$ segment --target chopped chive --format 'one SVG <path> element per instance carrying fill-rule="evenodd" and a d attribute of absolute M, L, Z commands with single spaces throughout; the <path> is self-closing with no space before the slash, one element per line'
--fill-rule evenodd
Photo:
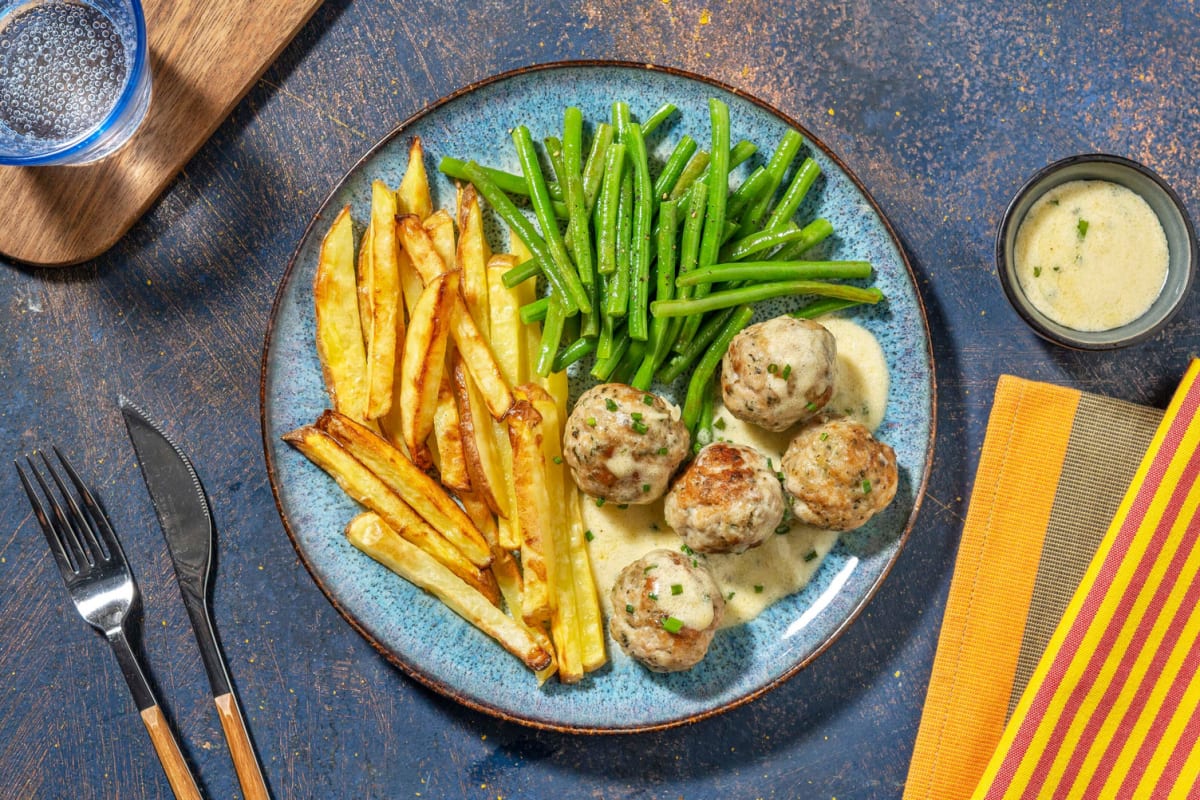
<path fill-rule="evenodd" d="M 713 423 L 713 427 L 718 430 L 723 430 L 727 427 L 724 418 L 717 418 Z"/>
<path fill-rule="evenodd" d="M 647 596 L 652 600 L 657 601 L 659 596 L 655 593 L 649 593 Z"/>
<path fill-rule="evenodd" d="M 614 400 L 610 398 L 606 398 L 605 403 L 607 410 L 611 412 L 616 412 L 618 409 L 618 405 Z"/>
<path fill-rule="evenodd" d="M 813 411 L 817 410 L 817 405 L 813 402 L 809 401 L 804 408 L 809 411 Z"/>
<path fill-rule="evenodd" d="M 781 535 L 786 533 L 790 531 L 790 527 L 787 523 L 783 523 L 776 527 L 774 532 Z"/>
<path fill-rule="evenodd" d="M 791 364 L 785 364 L 783 369 L 781 375 L 784 380 L 788 379 L 791 373 L 792 369 Z"/>
<path fill-rule="evenodd" d="M 730 591 L 726 597 L 727 601 L 732 600 L 736 593 L 735 591 Z"/>
<path fill-rule="evenodd" d="M 1089 227 L 1089 223 L 1087 220 L 1080 218 L 1078 221 L 1077 228 L 1080 240 L 1086 236 Z"/>
<path fill-rule="evenodd" d="M 819 437 L 821 441 L 824 441 L 828 439 L 828 433 L 823 431 Z"/>
<path fill-rule="evenodd" d="M 662 621 L 663 628 L 668 632 L 674 634 L 679 632 L 683 627 L 682 621 L 674 617 L 668 617 Z"/>
<path fill-rule="evenodd" d="M 810 562 L 817 558 L 818 554 L 815 550 L 811 550 L 803 557 L 805 562 Z"/>
<path fill-rule="evenodd" d="M 645 435 L 648 431 L 648 426 L 644 423 L 638 420 L 634 420 L 631 424 L 633 430 L 640 435 Z"/>
<path fill-rule="evenodd" d="M 643 414 L 639 412 L 634 412 L 631 414 L 631 418 L 636 421 L 643 421 Z"/>
<path fill-rule="evenodd" d="M 685 543 L 681 545 L 680 550 L 684 553 L 689 556 L 694 555 L 694 550 L 689 546 Z"/>
<path fill-rule="evenodd" d="M 642 485 L 642 489 L 643 493 L 649 493 L 651 489 L 651 485 L 647 483 Z"/>
<path fill-rule="evenodd" d="M 585 531 L 584 536 L 586 541 L 593 541 L 595 537 L 593 532 L 589 529 Z"/>
<path fill-rule="evenodd" d="M 644 569 L 644 574 L 648 574 L 651 570 L 655 569 L 659 565 L 655 564 L 652 564 Z"/>
<path fill-rule="evenodd" d="M 588 417 L 586 420 L 586 424 L 591 427 L 596 427 L 597 421 L 595 417 Z"/>
<path fill-rule="evenodd" d="M 552 459 L 553 463 L 557 465 L 563 464 L 563 460 L 561 456 L 560 456 L 555 455 Z"/>
<path fill-rule="evenodd" d="M 631 604 L 626 604 L 626 612 L 629 614 L 633 614 L 635 610 L 634 606 Z"/>
<path fill-rule="evenodd" d="M 645 405 L 652 406 L 654 405 L 654 398 L 651 394 L 647 394 L 643 396 L 643 402 Z"/>
<path fill-rule="evenodd" d="M 870 480 L 864 478 L 862 482 L 862 489 L 864 494 L 871 493 L 872 487 Z"/>
<path fill-rule="evenodd" d="M 1034 277 L 1040 277 L 1042 270 L 1041 266 L 1034 266 L 1033 273 Z"/>
<path fill-rule="evenodd" d="M 762 593 L 764 589 L 763 585 L 754 585 L 754 589 L 755 593 Z"/>
<path fill-rule="evenodd" d="M 767 367 L 768 373 L 773 375 L 778 373 L 779 369 L 778 365 L 773 363 L 769 363 Z"/>
<path fill-rule="evenodd" d="M 601 497 L 597 497 L 595 500 L 595 505 L 598 507 L 602 507 L 605 503 L 605 498 Z"/>
<path fill-rule="evenodd" d="M 658 452 L 658 455 L 667 455 L 669 451 L 668 452 L 668 448 L 664 446 L 665 447 L 660 447 L 657 452 Z"/>
<path fill-rule="evenodd" d="M 671 584 L 671 591 L 672 595 L 678 595 L 682 594 L 683 590 L 682 584 Z"/>

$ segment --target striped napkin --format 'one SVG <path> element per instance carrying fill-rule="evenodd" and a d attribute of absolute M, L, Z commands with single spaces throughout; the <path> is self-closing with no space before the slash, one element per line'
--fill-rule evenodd
<path fill-rule="evenodd" d="M 1200 500 L 1200 456 L 1192 457 L 1200 442 L 1198 363 L 1193 363 L 1165 417 L 1159 411 L 1072 390 L 1005 376 L 999 381 L 967 517 L 905 795 L 906 800 L 955 800 L 959 798 L 1188 797 L 1200 760 L 1200 714 L 1193 714 L 1200 697 L 1200 614 L 1192 615 L 1200 596 L 1200 548 L 1191 551 L 1200 527 L 1190 523 Z"/>

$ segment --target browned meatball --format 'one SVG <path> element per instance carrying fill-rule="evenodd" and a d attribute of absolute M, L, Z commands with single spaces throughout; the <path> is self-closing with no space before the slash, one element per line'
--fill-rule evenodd
<path fill-rule="evenodd" d="M 814 417 L 833 396 L 836 371 L 836 343 L 832 334 L 817 322 L 782 316 L 750 326 L 734 337 L 722 361 L 721 382 L 724 406 L 735 417 L 772 431 L 781 431 L 802 420 Z"/>
<path fill-rule="evenodd" d="M 707 569 L 679 552 L 662 549 L 652 551 L 623 569 L 612 589 L 613 615 L 610 621 L 610 634 L 625 652 L 653 671 L 666 672 L 688 669 L 703 659 L 724 613 L 724 599 L 715 581 Z"/>
<path fill-rule="evenodd" d="M 739 553 L 759 545 L 780 525 L 785 511 L 783 491 L 778 479 L 764 456 L 751 447 L 719 442 L 705 446 L 676 482 L 667 496 L 664 507 L 666 521 L 693 551 L 709 553 Z"/>
<path fill-rule="evenodd" d="M 798 520 L 823 528 L 844 531 L 860 527 L 891 502 L 897 490 L 898 474 L 895 453 L 891 447 L 875 439 L 865 426 L 847 418 L 821 418 L 804 425 L 790 443 L 782 462 L 787 489 L 793 498 L 793 510 Z"/>
<path fill-rule="evenodd" d="M 688 453 L 689 433 L 680 419 L 679 409 L 661 398 L 623 384 L 609 383 L 593 387 L 581 396 L 566 423 L 563 448 L 566 461 L 578 486 L 589 495 L 617 503 L 642 504 L 653 502 L 663 495 L 673 474 Z"/>

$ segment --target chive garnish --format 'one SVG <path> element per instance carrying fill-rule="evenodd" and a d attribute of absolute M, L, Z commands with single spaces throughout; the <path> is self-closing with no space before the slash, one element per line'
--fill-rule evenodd
<path fill-rule="evenodd" d="M 616 412 L 618 409 L 618 405 L 614 400 L 610 398 L 606 398 L 605 404 L 608 411 L 612 412 Z"/>
<path fill-rule="evenodd" d="M 643 402 L 645 405 L 652 406 L 654 405 L 654 396 L 647 394 L 643 396 Z"/>
<path fill-rule="evenodd" d="M 664 446 L 665 447 L 660 447 L 658 451 L 658 455 L 667 455 L 668 453 L 668 448 Z"/>
<path fill-rule="evenodd" d="M 683 586 L 680 584 L 671 584 L 671 591 L 672 595 L 678 595 L 682 594 L 683 590 Z"/>
<path fill-rule="evenodd" d="M 602 507 L 605 502 L 605 498 L 601 497 L 597 497 L 595 500 L 595 505 L 598 507 Z"/>
<path fill-rule="evenodd" d="M 630 614 L 633 614 L 635 610 L 634 606 L 631 604 L 627 604 L 625 608 L 626 608 L 626 612 Z"/>
<path fill-rule="evenodd" d="M 631 424 L 633 430 L 640 435 L 644 435 L 648 430 L 648 426 L 644 423 L 638 420 L 634 420 Z"/>
<path fill-rule="evenodd" d="M 642 485 L 642 489 L 643 493 L 649 493 L 651 489 L 651 485 L 647 483 Z"/>
<path fill-rule="evenodd" d="M 557 455 L 552 458 L 553 463 L 557 465 L 562 465 L 563 461 L 562 457 Z"/>
<path fill-rule="evenodd" d="M 593 532 L 589 529 L 584 531 L 584 536 L 586 541 L 593 541 L 595 537 Z"/>
<path fill-rule="evenodd" d="M 862 489 L 865 495 L 866 494 L 871 492 L 872 486 L 870 480 L 864 478 L 862 482 Z"/>
<path fill-rule="evenodd" d="M 810 562 L 817 558 L 818 553 L 814 550 L 810 550 L 809 552 L 804 555 L 804 562 Z"/>
<path fill-rule="evenodd" d="M 717 418 L 713 423 L 713 427 L 718 430 L 723 430 L 727 427 L 724 418 Z"/>
<path fill-rule="evenodd" d="M 586 420 L 586 424 L 591 427 L 595 427 L 597 425 L 597 421 L 595 417 L 588 417 Z"/>
<path fill-rule="evenodd" d="M 1078 221 L 1077 228 L 1080 240 L 1086 236 L 1089 226 L 1089 224 L 1087 220 L 1080 218 Z"/>
<path fill-rule="evenodd" d="M 792 368 L 790 364 L 786 364 L 783 369 L 781 375 L 784 380 L 788 379 L 790 375 Z"/>
<path fill-rule="evenodd" d="M 668 632 L 674 634 L 679 632 L 683 627 L 682 621 L 673 617 L 668 617 L 663 620 L 662 627 Z"/>
<path fill-rule="evenodd" d="M 754 585 L 754 591 L 757 593 L 762 593 L 764 589 L 763 585 Z"/>

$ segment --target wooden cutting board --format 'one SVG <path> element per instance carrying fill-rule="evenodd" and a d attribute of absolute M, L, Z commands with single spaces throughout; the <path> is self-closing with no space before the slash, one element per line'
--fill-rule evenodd
<path fill-rule="evenodd" d="M 137 220 L 212 133 L 318 7 L 321 0 L 144 0 L 151 59 L 153 94 L 147 117 L 130 142 L 118 152 L 93 164 L 69 167 L 0 167 L 0 208 L 5 219 L 0 227 L 0 254 L 17 261 L 44 266 L 65 266 L 89 260 L 108 250 Z"/>

